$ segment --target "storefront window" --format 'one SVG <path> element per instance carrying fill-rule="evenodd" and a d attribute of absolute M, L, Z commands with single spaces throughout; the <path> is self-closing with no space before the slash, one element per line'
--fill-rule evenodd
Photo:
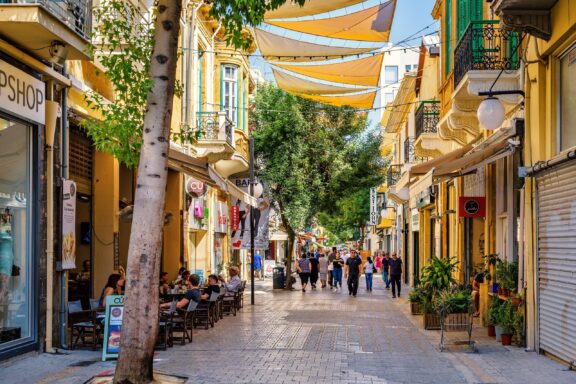
<path fill-rule="evenodd" d="M 32 308 L 31 251 L 31 211 L 30 204 L 31 200 L 30 153 L 30 127 L 17 122 L 0 117 L 0 350 L 9 348 L 23 340 L 32 336 L 32 325 L 31 312 Z"/>

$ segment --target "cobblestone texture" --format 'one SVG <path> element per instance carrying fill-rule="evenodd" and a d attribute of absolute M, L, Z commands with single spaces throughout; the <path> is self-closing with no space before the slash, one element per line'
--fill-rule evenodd
<path fill-rule="evenodd" d="M 235 317 L 227 317 L 210 330 L 196 330 L 193 343 L 175 347 L 156 355 L 155 368 L 161 371 L 189 377 L 189 383 L 233 384 L 248 383 L 291 383 L 337 384 L 352 383 L 407 383 L 542 384 L 546 383 L 563 384 L 576 384 L 576 372 L 567 371 L 565 367 L 545 357 L 514 347 L 504 347 L 484 336 L 484 328 L 474 329 L 473 336 L 477 343 L 478 353 L 472 353 L 465 347 L 451 347 L 443 353 L 438 352 L 439 331 L 423 331 L 420 317 L 411 316 L 405 298 L 392 299 L 390 293 L 377 284 L 373 293 L 366 293 L 362 288 L 357 298 L 350 297 L 346 291 L 334 293 L 326 289 L 304 293 L 300 292 L 272 291 L 268 280 L 256 286 L 256 306 L 250 306 L 247 294 L 244 309 Z M 113 371 L 115 362 L 100 362 L 98 352 L 74 350 L 64 355 L 30 355 L 0 364 L 0 383 L 82 383 L 94 375 Z M 464 337 L 457 333 L 449 333 L 450 340 Z"/>

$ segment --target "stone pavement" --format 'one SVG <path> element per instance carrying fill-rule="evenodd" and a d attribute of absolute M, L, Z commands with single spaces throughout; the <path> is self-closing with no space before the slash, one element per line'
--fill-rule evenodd
<path fill-rule="evenodd" d="M 334 293 L 327 289 L 303 292 L 272 291 L 270 280 L 256 285 L 256 306 L 250 306 L 248 292 L 243 310 L 235 317 L 226 317 L 209 330 L 196 330 L 193 343 L 157 352 L 154 368 L 164 372 L 187 376 L 190 383 L 232 384 L 247 383 L 311 383 L 315 384 L 374 383 L 473 383 L 576 384 L 576 373 L 545 357 L 514 347 L 503 347 L 485 336 L 484 328 L 475 328 L 473 336 L 477 343 L 478 353 L 472 353 L 465 347 L 451 347 L 443 353 L 438 351 L 439 331 L 423 331 L 420 316 L 410 316 L 405 293 L 401 299 L 395 299 L 377 282 L 373 293 L 365 293 L 362 285 L 357 298 L 350 297 L 346 291 Z M 73 350 L 63 355 L 44 354 L 19 358 L 0 365 L 0 383 L 82 383 L 94 375 L 113 371 L 115 362 L 100 362 L 98 352 Z M 450 339 L 457 338 L 462 335 L 450 333 Z"/>

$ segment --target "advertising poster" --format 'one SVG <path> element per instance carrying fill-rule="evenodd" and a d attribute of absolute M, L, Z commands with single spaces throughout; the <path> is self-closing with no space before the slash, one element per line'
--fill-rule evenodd
<path fill-rule="evenodd" d="M 102 361 L 104 361 L 108 358 L 117 358 L 118 356 L 120 344 L 120 339 L 124 307 L 124 295 L 111 295 L 107 297 L 106 303 L 105 322 L 102 355 Z"/>
<path fill-rule="evenodd" d="M 233 205 L 230 210 L 231 222 L 231 230 L 234 231 L 238 231 L 240 228 L 240 206 L 238 205 Z"/>
<path fill-rule="evenodd" d="M 62 225 L 62 269 L 76 269 L 76 252 L 76 185 L 74 181 L 70 180 L 63 180 Z"/>
<path fill-rule="evenodd" d="M 227 233 L 228 227 L 228 212 L 229 210 L 226 202 L 216 201 L 215 204 L 213 214 L 212 216 L 213 222 L 214 231 L 218 233 Z"/>
<path fill-rule="evenodd" d="M 255 221 L 255 249 L 263 250 L 267 250 L 269 245 L 269 227 L 268 223 L 270 207 L 270 201 L 264 197 L 264 188 L 261 182 L 256 181 L 254 188 L 254 195 L 257 199 L 257 207 L 252 207 L 239 199 L 235 203 L 238 207 L 238 222 L 237 229 L 232 228 L 232 248 L 236 250 L 241 249 L 248 250 L 251 248 L 250 239 L 250 215 L 253 214 Z M 233 180 L 236 186 L 248 194 L 250 193 L 250 182 L 248 178 L 242 178 Z"/>
<path fill-rule="evenodd" d="M 275 267 L 276 263 L 276 261 L 274 260 L 264 260 L 264 276 L 267 277 L 272 277 L 273 275 L 273 268 Z"/>

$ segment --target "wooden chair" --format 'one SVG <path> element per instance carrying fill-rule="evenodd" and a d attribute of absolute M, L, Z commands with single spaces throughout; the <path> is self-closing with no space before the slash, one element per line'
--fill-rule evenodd
<path fill-rule="evenodd" d="M 175 332 L 180 332 L 182 335 L 180 339 L 183 346 L 185 342 L 187 338 L 191 344 L 193 340 L 193 327 L 195 320 L 195 312 L 199 303 L 191 299 L 185 311 L 181 311 L 175 310 L 170 316 L 170 322 L 172 338 L 174 340 L 177 338 L 174 335 Z"/>
<path fill-rule="evenodd" d="M 176 310 L 177 301 L 175 299 L 171 304 L 171 306 L 168 310 L 163 312 L 162 309 L 159 313 L 159 328 L 157 340 L 156 344 L 156 348 L 160 348 L 163 350 L 173 346 L 173 339 L 171 318 Z"/>
<path fill-rule="evenodd" d="M 227 292 L 224 297 L 223 300 L 223 314 L 228 315 L 233 314 L 231 315 L 236 316 L 237 308 L 237 301 L 239 296 L 238 292 Z"/>
<path fill-rule="evenodd" d="M 70 349 L 74 349 L 79 343 L 80 340 L 84 346 L 91 346 L 94 351 L 99 343 L 99 335 L 101 330 L 101 326 L 96 319 L 96 312 L 92 310 L 83 310 L 82 305 L 80 300 L 68 302 L 68 322 L 70 329 Z M 86 342 L 88 338 L 90 342 Z"/>
<path fill-rule="evenodd" d="M 210 327 L 214 327 L 215 323 L 215 310 L 219 293 L 212 292 L 210 297 L 206 300 L 201 301 L 197 308 L 195 313 L 195 317 L 196 325 L 204 325 L 206 330 Z"/>

